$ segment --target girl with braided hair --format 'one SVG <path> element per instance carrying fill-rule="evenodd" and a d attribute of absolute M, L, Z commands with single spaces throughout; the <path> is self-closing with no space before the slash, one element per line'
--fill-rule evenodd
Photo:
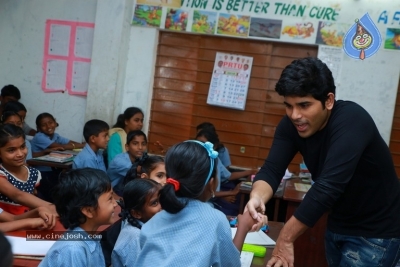
<path fill-rule="evenodd" d="M 123 195 L 123 200 L 120 201 L 122 222 L 121 230 L 111 255 L 112 267 L 133 266 L 140 251 L 139 237 L 142 225 L 152 218 L 157 213 L 161 210 L 161 206 L 159 202 L 159 194 L 161 187 L 158 183 L 150 179 L 135 179 L 125 184 Z"/>
<path fill-rule="evenodd" d="M 160 191 L 160 202 L 163 210 L 158 213 L 140 229 L 140 252 L 134 265 L 127 266 L 161 266 L 165 267 L 186 266 L 200 266 L 241 267 L 240 254 L 246 234 L 250 231 L 255 222 L 248 212 L 238 216 L 238 226 L 236 234 L 232 242 L 232 234 L 226 216 L 206 203 L 214 194 L 217 184 L 217 161 L 218 153 L 213 150 L 213 144 L 209 142 L 202 142 L 194 140 L 191 140 L 173 145 L 167 152 L 165 159 L 165 165 L 168 176 L 166 183 Z M 260 221 L 266 222 L 266 215 L 258 214 Z"/>
<path fill-rule="evenodd" d="M 130 181 L 136 178 L 145 178 L 150 179 L 155 181 L 163 186 L 166 182 L 166 173 L 165 169 L 164 158 L 160 156 L 154 155 L 149 156 L 146 152 L 142 157 L 135 162 L 127 173 L 124 179 L 124 185 Z"/>

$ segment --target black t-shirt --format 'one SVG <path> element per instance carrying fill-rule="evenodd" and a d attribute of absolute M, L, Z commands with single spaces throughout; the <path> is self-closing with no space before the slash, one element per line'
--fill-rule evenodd
<path fill-rule="evenodd" d="M 255 180 L 264 180 L 276 191 L 287 167 L 297 152 L 301 153 L 315 183 L 307 193 L 294 215 L 300 221 L 311 228 L 324 213 L 330 211 L 328 219 L 328 230 L 339 234 L 380 238 L 400 237 L 400 185 L 394 167 L 389 148 L 382 138 L 371 116 L 358 104 L 348 101 L 339 101 L 335 103 L 326 126 L 315 134 L 307 138 L 300 137 L 295 127 L 287 116 L 282 119 L 276 130 L 273 143 L 269 154 Z"/>

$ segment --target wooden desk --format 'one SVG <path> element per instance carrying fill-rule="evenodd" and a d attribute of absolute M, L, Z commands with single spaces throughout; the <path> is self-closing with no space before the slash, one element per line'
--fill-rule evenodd
<path fill-rule="evenodd" d="M 33 159 L 27 160 L 27 162 L 28 166 L 45 166 L 62 169 L 64 170 L 68 170 L 72 169 L 72 161 L 67 162 L 63 163 L 54 162 L 50 161 L 39 160 Z"/>
<path fill-rule="evenodd" d="M 316 224 L 314 227 L 307 230 L 294 242 L 294 262 L 295 266 L 314 266 L 323 267 L 328 266 L 325 255 L 325 247 L 324 240 L 327 218 L 327 214 L 324 214 Z M 296 178 L 294 179 L 287 180 L 283 196 L 283 199 L 288 202 L 286 218 L 286 221 L 290 219 L 301 202 L 305 194 L 304 192 L 296 191 L 294 183 L 302 183 L 301 179 Z"/>
<path fill-rule="evenodd" d="M 273 217 L 273 221 L 278 221 L 278 217 L 279 211 L 280 201 L 283 197 L 286 180 L 283 180 L 281 184 L 278 188 L 277 192 L 274 194 L 273 198 L 275 199 L 274 212 Z M 245 197 L 251 193 L 251 189 L 249 188 L 240 188 L 241 197 L 240 198 L 239 213 L 242 214 L 244 210 L 245 202 Z"/>

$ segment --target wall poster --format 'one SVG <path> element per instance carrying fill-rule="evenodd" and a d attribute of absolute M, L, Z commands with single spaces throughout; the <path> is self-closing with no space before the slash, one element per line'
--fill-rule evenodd
<path fill-rule="evenodd" d="M 253 59 L 252 57 L 223 53 L 217 52 L 208 95 L 207 100 L 207 104 L 242 110 L 245 109 L 247 95 Z"/>

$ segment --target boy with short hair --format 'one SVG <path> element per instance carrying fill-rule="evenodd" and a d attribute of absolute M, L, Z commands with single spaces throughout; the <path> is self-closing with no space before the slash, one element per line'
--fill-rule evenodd
<path fill-rule="evenodd" d="M 15 86 L 10 84 L 5 86 L 1 89 L 0 100 L 1 104 L 0 105 L 0 117 L 2 114 L 3 110 L 6 103 L 10 101 L 19 101 L 21 97 L 21 95 L 19 89 Z"/>
<path fill-rule="evenodd" d="M 106 172 L 106 167 L 104 162 L 103 153 L 102 149 L 106 149 L 109 139 L 108 131 L 110 126 L 104 121 L 94 119 L 96 120 L 91 120 L 86 123 L 83 130 L 83 134 L 86 141 L 86 144 L 82 151 L 74 158 L 73 165 L 73 169 L 83 168 L 87 167 L 101 170 Z"/>
<path fill-rule="evenodd" d="M 114 210 L 117 204 L 113 197 L 113 193 L 109 179 L 105 172 L 98 170 L 89 168 L 85 168 L 71 171 L 61 178 L 54 195 L 56 209 L 60 217 L 60 221 L 65 228 L 68 229 L 63 238 L 59 239 L 50 249 L 43 260 L 39 265 L 40 267 L 87 266 L 105 267 L 105 262 L 103 253 L 100 244 L 100 236 L 97 238 L 90 234 L 95 234 L 99 226 L 113 223 Z"/>

